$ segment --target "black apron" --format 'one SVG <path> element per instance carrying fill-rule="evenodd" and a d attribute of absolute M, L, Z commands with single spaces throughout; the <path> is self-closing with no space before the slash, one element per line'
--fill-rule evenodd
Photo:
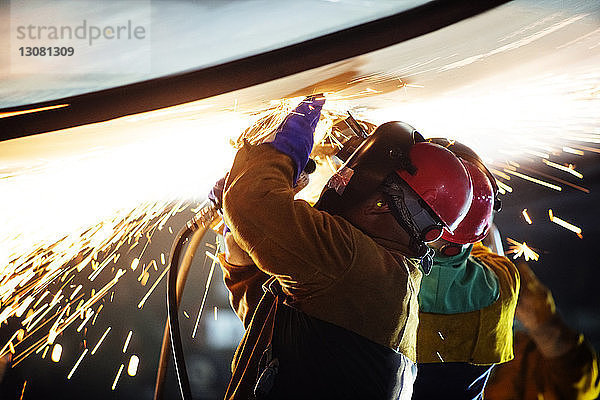
<path fill-rule="evenodd" d="M 413 368 L 413 364 L 403 355 L 341 327 L 313 317 L 283 303 L 284 297 L 277 282 L 272 278 L 264 285 L 269 287 L 260 303 L 238 351 L 242 348 L 254 350 L 253 362 L 235 366 L 227 398 L 269 400 L 284 399 L 288 400 L 303 399 L 397 399 L 400 392 L 412 389 L 403 387 L 403 373 L 408 368 Z M 262 348 L 258 349 L 252 341 L 262 342 Z M 259 327 L 260 318 L 268 322 Z M 232 397 L 234 386 L 239 388 Z M 241 368 L 245 370 L 245 374 L 239 373 Z"/>

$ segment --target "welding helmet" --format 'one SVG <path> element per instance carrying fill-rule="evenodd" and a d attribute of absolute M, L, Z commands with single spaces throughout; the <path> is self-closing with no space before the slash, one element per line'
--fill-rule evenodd
<path fill-rule="evenodd" d="M 391 201 L 390 207 L 399 224 L 405 228 L 413 240 L 411 246 L 420 256 L 424 256 L 428 251 L 423 242 L 436 240 L 442 233 L 443 226 L 453 230 L 468 211 L 472 195 L 471 184 L 466 170 L 454 154 L 440 146 L 426 142 L 420 133 L 406 123 L 395 121 L 380 125 L 376 130 L 361 143 L 329 181 L 316 207 L 332 212 L 338 202 L 358 202 L 367 198 L 384 184 L 384 194 L 404 201 L 397 202 Z M 400 218 L 408 215 L 412 218 Z M 392 207 L 395 203 L 400 207 Z"/>
<path fill-rule="evenodd" d="M 332 188 L 347 201 L 360 201 L 366 198 L 376 191 L 390 173 L 400 170 L 407 170 L 411 173 L 416 173 L 416 167 L 411 163 L 408 153 L 414 144 L 426 141 L 422 135 L 411 126 L 402 122 L 397 121 L 385 123 L 376 128 L 374 132 L 364 139 L 348 141 L 337 155 L 345 163 L 332 177 L 328 183 L 326 188 Z"/>

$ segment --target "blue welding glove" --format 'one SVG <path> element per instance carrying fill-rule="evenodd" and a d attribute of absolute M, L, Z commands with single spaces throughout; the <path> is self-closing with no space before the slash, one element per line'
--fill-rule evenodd
<path fill-rule="evenodd" d="M 322 107 L 325 101 L 324 96 L 320 94 L 307 97 L 299 104 L 294 111 L 290 113 L 277 129 L 275 138 L 271 144 L 279 151 L 289 156 L 295 164 L 296 168 L 294 179 L 294 185 L 306 165 L 313 146 L 315 129 L 320 117 Z"/>
<path fill-rule="evenodd" d="M 227 173 L 225 176 L 218 180 L 208 194 L 208 199 L 217 210 L 220 215 L 222 215 L 223 197 L 224 188 L 226 179 L 227 177 Z M 222 235 L 224 236 L 230 231 L 227 225 L 223 222 L 224 226 Z"/>
<path fill-rule="evenodd" d="M 227 173 L 226 175 L 217 181 L 216 182 L 213 187 L 208 194 L 208 199 L 217 210 L 220 214 L 222 212 L 223 196 L 224 189 L 225 183 L 227 177 Z"/>

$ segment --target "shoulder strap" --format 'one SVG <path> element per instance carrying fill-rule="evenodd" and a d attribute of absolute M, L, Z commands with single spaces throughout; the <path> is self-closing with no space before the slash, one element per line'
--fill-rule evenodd
<path fill-rule="evenodd" d="M 261 298 L 250 323 L 241 342 L 236 351 L 232 364 L 232 376 L 226 392 L 225 399 L 250 399 L 254 398 L 253 390 L 256 383 L 259 368 L 260 360 L 265 350 L 270 346 L 272 338 L 274 325 L 274 320 L 278 304 L 283 301 L 284 296 L 279 283 L 275 277 L 270 277 L 263 285 L 264 294 Z"/>

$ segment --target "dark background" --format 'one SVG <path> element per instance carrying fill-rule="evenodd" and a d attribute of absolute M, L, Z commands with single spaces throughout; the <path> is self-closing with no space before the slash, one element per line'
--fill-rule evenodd
<path fill-rule="evenodd" d="M 572 327 L 581 332 L 593 343 L 596 349 L 600 349 L 600 295 L 598 291 L 598 283 L 600 279 L 600 263 L 597 253 L 600 240 L 600 154 L 589 154 L 577 164 L 578 168 L 584 175 L 583 186 L 591 190 L 589 194 L 562 185 L 563 191 L 559 192 L 516 178 L 511 179 L 511 185 L 515 189 L 513 193 L 504 197 L 504 209 L 496 216 L 495 221 L 501 231 L 503 238 L 507 236 L 521 242 L 526 241 L 529 246 L 537 248 L 540 255 L 539 262 L 531 261 L 530 265 L 540 280 L 552 290 L 559 312 Z M 583 239 L 578 238 L 574 233 L 549 221 L 548 208 L 553 209 L 554 215 L 582 228 Z M 527 224 L 520 213 L 526 207 L 533 221 L 532 225 Z M 556 173 L 554 174 L 572 182 L 576 181 Z M 504 242 L 505 250 L 509 246 Z"/>

